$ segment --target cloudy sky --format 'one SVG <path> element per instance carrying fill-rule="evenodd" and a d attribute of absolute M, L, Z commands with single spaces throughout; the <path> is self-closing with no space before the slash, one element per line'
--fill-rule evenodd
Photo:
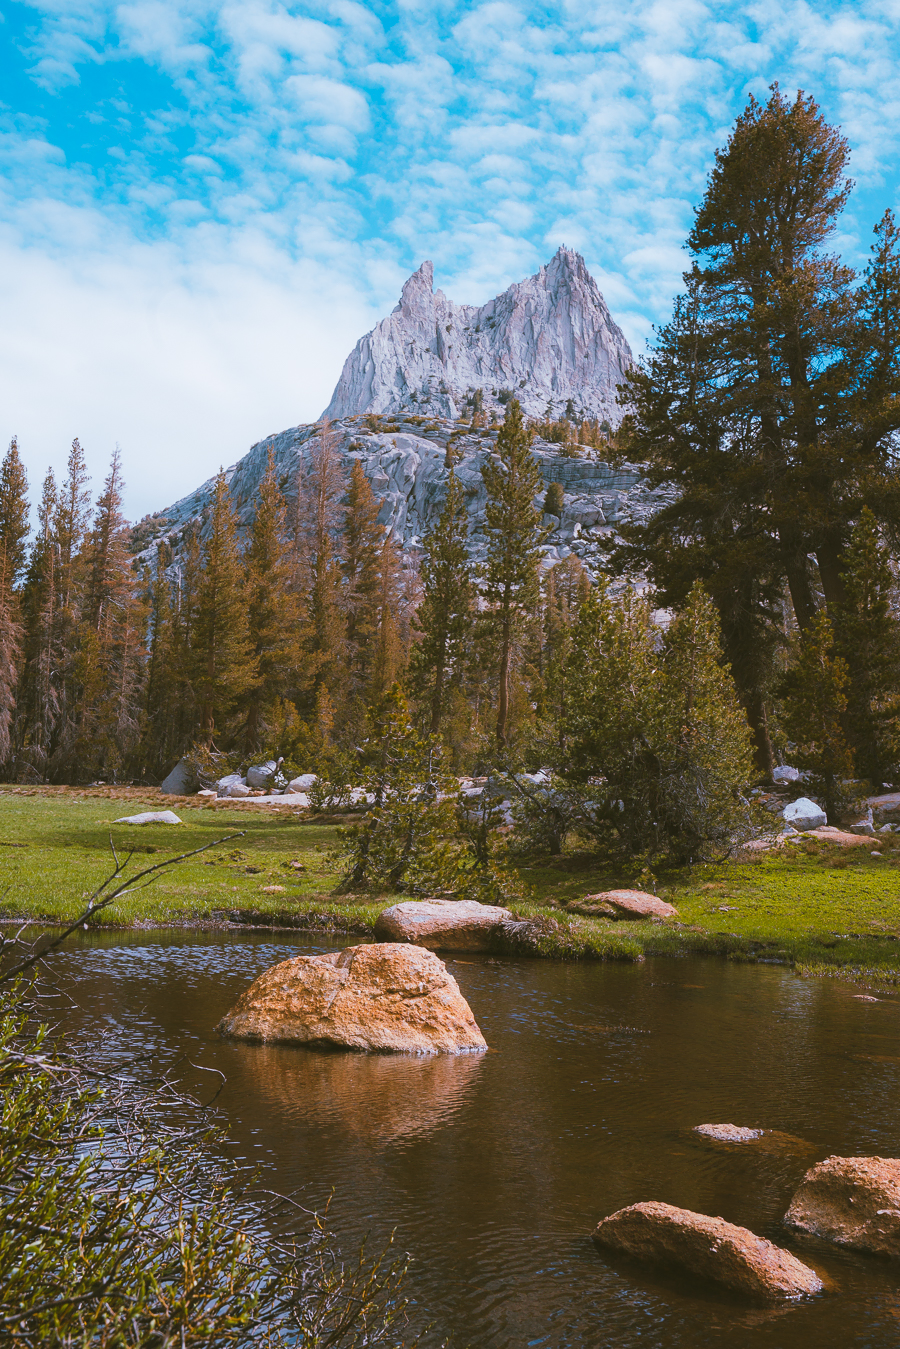
<path fill-rule="evenodd" d="M 480 303 L 536 269 L 564 242 L 582 252 L 636 351 L 666 316 L 685 264 L 682 244 L 714 152 L 751 91 L 763 98 L 771 81 L 811 92 L 851 140 L 856 188 L 837 247 L 854 265 L 864 261 L 874 220 L 897 201 L 900 158 L 900 0 L 714 2 L 697 0 L 546 0 L 322 1 L 228 0 L 0 0 L 0 440 L 17 433 L 35 490 L 49 462 L 60 469 L 73 435 L 82 439 L 97 486 L 116 442 L 122 447 L 132 519 L 170 503 L 264 435 L 320 414 L 353 342 L 395 304 L 403 279 L 426 258 L 434 259 L 436 283 L 457 302 Z"/>

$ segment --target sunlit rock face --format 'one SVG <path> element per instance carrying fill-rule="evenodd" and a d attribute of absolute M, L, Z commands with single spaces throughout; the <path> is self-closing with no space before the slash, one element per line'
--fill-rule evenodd
<path fill-rule="evenodd" d="M 472 391 L 482 389 L 486 408 L 496 405 L 503 390 L 516 395 L 530 416 L 560 415 L 571 399 L 576 415 L 617 424 L 616 387 L 632 362 L 632 353 L 579 253 L 562 247 L 547 266 L 481 307 L 455 304 L 440 291 L 434 292 L 432 262 L 425 262 L 406 282 L 396 309 L 355 345 L 323 416 L 334 419 L 369 413 L 420 412 L 452 419 L 459 417 Z"/>

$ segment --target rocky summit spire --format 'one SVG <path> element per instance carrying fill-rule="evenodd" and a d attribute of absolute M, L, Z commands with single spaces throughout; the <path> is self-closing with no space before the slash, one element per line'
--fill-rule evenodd
<path fill-rule="evenodd" d="M 347 360 L 324 417 L 338 418 L 366 413 L 420 412 L 456 418 L 474 391 L 481 388 L 486 405 L 496 403 L 510 391 L 519 398 L 527 414 L 560 416 L 571 401 L 577 414 L 617 423 L 616 389 L 633 357 L 581 255 L 562 246 L 546 266 L 481 307 L 453 304 L 440 290 L 433 292 L 433 264 L 427 260 L 405 283 L 396 309 L 358 342 Z"/>

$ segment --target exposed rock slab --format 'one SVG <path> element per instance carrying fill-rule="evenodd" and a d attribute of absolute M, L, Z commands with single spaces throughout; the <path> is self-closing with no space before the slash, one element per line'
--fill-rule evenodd
<path fill-rule="evenodd" d="M 604 1249 L 642 1261 L 677 1268 L 720 1284 L 755 1300 L 774 1301 L 794 1299 L 822 1291 L 823 1285 L 818 1275 L 788 1252 L 735 1224 L 660 1202 L 644 1202 L 620 1210 L 600 1222 L 593 1235 L 594 1242 Z"/>
<path fill-rule="evenodd" d="M 181 819 L 173 812 L 168 810 L 160 812 L 144 812 L 128 817 L 123 817 L 113 822 L 135 825 L 145 825 L 154 824 L 177 825 L 182 823 Z"/>
<path fill-rule="evenodd" d="M 875 845 L 876 840 L 872 837 L 862 834 L 857 834 L 831 826 L 825 825 L 817 828 L 805 831 L 803 837 L 811 837 L 842 847 L 870 847 Z M 800 842 L 804 840 L 798 833 L 785 840 L 789 842 L 795 841 Z"/>
<path fill-rule="evenodd" d="M 280 963 L 261 974 L 218 1025 L 219 1032 L 228 1037 L 270 1043 L 288 1043 L 366 1051 L 426 1054 L 479 1052 L 488 1047 L 455 980 L 437 956 L 419 947 L 394 944 L 366 944 L 319 956 L 302 956 Z"/>
<path fill-rule="evenodd" d="M 481 951 L 489 949 L 502 924 L 511 919 L 511 913 L 506 908 L 481 904 L 475 901 L 456 901 L 427 900 L 401 902 L 384 911 L 376 920 L 375 935 L 380 941 L 413 943 L 434 950 Z"/>
<path fill-rule="evenodd" d="M 661 920 L 678 916 L 678 910 L 672 905 L 651 894 L 635 890 L 623 889 L 608 891 L 586 896 L 579 900 L 569 902 L 566 906 L 568 911 L 593 916 L 603 916 L 618 920 L 653 919 Z"/>
<path fill-rule="evenodd" d="M 851 1249 L 900 1259 L 900 1159 L 873 1157 L 832 1157 L 810 1168 L 793 1197 L 784 1221 L 787 1225 Z"/>
<path fill-rule="evenodd" d="M 562 246 L 548 265 L 481 307 L 454 304 L 440 290 L 433 292 L 433 263 L 425 262 L 406 282 L 396 309 L 360 340 L 348 357 L 324 417 L 337 418 L 368 413 L 427 412 L 453 418 L 458 416 L 471 390 L 482 389 L 486 406 L 496 406 L 502 389 L 516 393 L 529 415 L 561 414 L 571 399 L 578 414 L 618 423 L 621 415 L 616 403 L 616 387 L 633 361 L 630 349 L 580 255 Z"/>

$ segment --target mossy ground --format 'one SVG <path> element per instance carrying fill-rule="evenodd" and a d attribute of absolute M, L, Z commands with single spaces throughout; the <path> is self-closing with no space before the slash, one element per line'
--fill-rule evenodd
<path fill-rule="evenodd" d="M 218 924 L 234 921 L 294 925 L 366 933 L 391 896 L 335 897 L 331 893 L 340 873 L 333 856 L 339 822 L 284 809 L 200 804 L 196 798 L 162 798 L 156 792 L 122 788 L 4 788 L 0 788 L 0 919 L 29 918 L 55 923 L 75 918 L 89 895 L 111 870 L 110 836 L 121 855 L 133 847 L 132 870 L 238 832 L 243 835 L 163 873 L 150 888 L 123 898 L 96 919 L 107 926 Z M 565 914 L 564 903 L 617 885 L 646 886 L 637 874 L 600 864 L 594 854 L 573 852 L 558 858 L 524 858 L 518 866 L 533 898 L 519 907 L 520 915 L 542 919 L 538 950 L 547 955 L 634 959 L 641 954 L 710 953 L 737 959 L 782 960 L 809 974 L 837 973 L 867 983 L 900 983 L 900 839 L 878 842 L 884 856 L 872 858 L 868 849 L 839 850 L 832 845 L 805 842 L 745 861 L 731 861 L 658 875 L 658 893 L 677 906 L 681 919 L 673 924 L 622 923 Z M 118 816 L 173 807 L 185 823 L 178 827 L 116 825 Z"/>

